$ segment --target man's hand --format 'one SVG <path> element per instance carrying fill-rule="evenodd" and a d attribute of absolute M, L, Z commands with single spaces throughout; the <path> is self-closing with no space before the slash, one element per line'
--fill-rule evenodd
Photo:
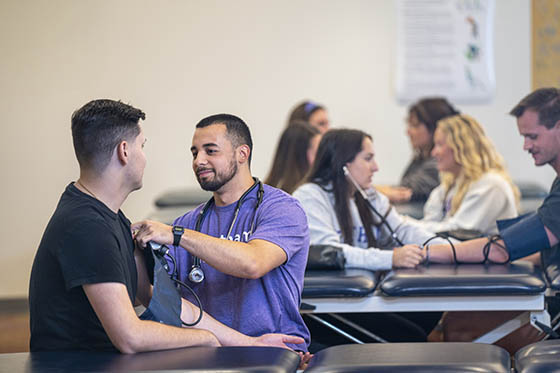
<path fill-rule="evenodd" d="M 423 261 L 423 257 L 422 250 L 418 245 L 406 245 L 404 246 L 395 248 L 393 255 L 393 267 L 413 268 Z"/>
<path fill-rule="evenodd" d="M 299 337 L 282 334 L 270 333 L 269 334 L 265 334 L 258 337 L 254 337 L 252 344 L 254 346 L 258 346 L 279 347 L 288 349 L 292 350 L 285 343 L 296 344 L 301 344 L 305 342 L 303 338 Z M 305 353 L 301 352 L 297 352 L 300 357 L 300 363 L 298 369 L 303 371 L 307 366 L 313 355 L 308 352 Z"/>
<path fill-rule="evenodd" d="M 279 347 L 283 348 L 290 349 L 285 343 L 296 344 L 302 344 L 305 342 L 303 338 L 284 334 L 272 333 L 268 333 L 270 334 L 265 334 L 258 337 L 252 337 L 252 341 L 251 345 L 256 346 L 260 346 Z"/>
<path fill-rule="evenodd" d="M 138 244 L 143 248 L 144 248 L 149 241 L 153 241 L 163 245 L 173 245 L 173 236 L 172 227 L 168 225 L 158 222 L 154 221 L 144 220 L 131 225 L 132 232 L 135 239 Z"/>
<path fill-rule="evenodd" d="M 298 367 L 298 370 L 304 370 L 307 368 L 310 361 L 313 356 L 311 353 L 307 352 L 304 353 L 300 351 L 299 350 L 298 354 L 300 357 L 300 363 Z"/>
<path fill-rule="evenodd" d="M 391 203 L 404 203 L 410 201 L 412 195 L 412 191 L 410 188 L 399 186 L 389 186 L 375 185 L 376 190 L 386 195 L 389 199 Z"/>

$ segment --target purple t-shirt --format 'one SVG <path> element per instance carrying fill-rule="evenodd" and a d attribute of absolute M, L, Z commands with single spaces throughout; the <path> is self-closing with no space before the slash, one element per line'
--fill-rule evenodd
<path fill-rule="evenodd" d="M 292 348 L 306 351 L 310 340 L 309 332 L 299 312 L 299 308 L 309 245 L 309 234 L 306 216 L 299 202 L 285 192 L 267 185 L 263 185 L 264 191 L 263 201 L 255 213 L 258 186 L 254 188 L 244 199 L 231 234 L 227 239 L 245 242 L 255 239 L 262 239 L 278 245 L 286 252 L 288 261 L 256 280 L 240 278 L 225 274 L 202 262 L 201 267 L 206 277 L 202 283 L 196 284 L 189 281 L 188 276 L 193 263 L 193 257 L 185 249 L 172 247 L 171 254 L 176 258 L 179 279 L 191 286 L 200 298 L 205 311 L 224 324 L 249 336 L 257 336 L 267 333 L 282 333 L 303 337 L 307 345 L 293 345 Z M 211 206 L 201 226 L 200 232 L 224 239 L 232 221 L 237 202 L 225 206 Z M 194 230 L 197 218 L 203 205 L 175 220 L 174 224 Z M 193 302 L 191 293 L 182 288 L 182 296 Z M 254 231 L 250 237 L 248 233 L 255 218 Z M 169 270 L 174 270 L 171 262 Z"/>

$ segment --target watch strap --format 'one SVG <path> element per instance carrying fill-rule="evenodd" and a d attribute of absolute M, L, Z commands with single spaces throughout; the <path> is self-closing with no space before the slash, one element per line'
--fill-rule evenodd
<path fill-rule="evenodd" d="M 181 238 L 184 232 L 184 228 L 180 226 L 173 226 L 172 230 L 173 234 L 173 245 L 175 246 L 179 246 Z"/>

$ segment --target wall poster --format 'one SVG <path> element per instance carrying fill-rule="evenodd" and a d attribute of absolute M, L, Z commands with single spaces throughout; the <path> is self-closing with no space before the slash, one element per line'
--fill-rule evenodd
<path fill-rule="evenodd" d="M 495 0 L 397 0 L 397 19 L 396 95 L 399 103 L 406 104 L 424 96 L 443 96 L 458 104 L 481 103 L 491 102 L 495 92 L 494 51 L 493 44 Z"/>

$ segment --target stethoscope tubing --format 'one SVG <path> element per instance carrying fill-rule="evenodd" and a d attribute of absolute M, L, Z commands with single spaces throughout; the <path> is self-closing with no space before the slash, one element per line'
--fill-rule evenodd
<path fill-rule="evenodd" d="M 255 183 L 246 191 L 243 194 L 237 202 L 232 221 L 228 229 L 227 237 L 230 236 L 236 223 L 242 205 L 247 195 L 256 187 L 258 187 L 257 197 L 257 201 L 255 206 L 249 235 L 253 234 L 257 210 L 262 202 L 264 191 L 262 182 L 257 178 L 253 178 Z M 193 264 L 189 272 L 188 277 L 191 282 L 200 283 L 204 280 L 204 272 L 201 266 L 201 260 L 198 256 L 193 256 Z M 204 206 L 198 215 L 195 225 L 195 231 L 200 232 L 204 220 L 214 202 L 213 196 Z"/>

